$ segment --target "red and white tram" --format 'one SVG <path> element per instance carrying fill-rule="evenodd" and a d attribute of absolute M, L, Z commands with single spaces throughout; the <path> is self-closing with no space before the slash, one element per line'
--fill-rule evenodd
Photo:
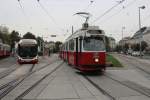
<path fill-rule="evenodd" d="M 105 43 L 105 34 L 103 30 L 100 30 L 98 26 L 88 26 L 88 25 L 86 22 L 84 25 L 83 23 L 83 28 L 77 31 L 69 37 L 67 38 L 65 42 L 61 47 L 61 52 L 60 57 L 64 60 L 70 65 L 74 65 L 73 66 L 81 71 L 105 71 L 105 65 L 106 61 L 105 60 L 106 56 Z"/>
<path fill-rule="evenodd" d="M 0 40 L 0 58 L 1 58 L 5 57 L 10 56 L 11 52 L 10 54 L 10 45 L 6 44 L 3 43 L 1 39 Z"/>

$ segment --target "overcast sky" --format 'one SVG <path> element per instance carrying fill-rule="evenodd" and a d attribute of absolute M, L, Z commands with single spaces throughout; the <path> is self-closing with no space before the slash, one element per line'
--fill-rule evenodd
<path fill-rule="evenodd" d="M 93 25 L 97 25 L 106 32 L 106 35 L 111 36 L 113 36 L 117 41 L 121 39 L 121 31 L 123 26 L 125 27 L 124 34 L 124 36 L 132 36 L 138 29 L 139 28 L 138 23 L 138 7 L 144 5 L 147 7 L 143 10 L 141 10 L 142 27 L 143 26 L 150 26 L 150 0 L 126 0 L 121 4 L 115 8 L 110 12 L 98 20 L 94 23 L 92 23 L 95 19 L 100 16 L 106 11 L 115 5 L 116 5 L 118 0 L 92 0 L 94 1 L 90 6 L 90 0 L 40 0 L 40 4 L 35 0 L 20 0 L 20 2 L 21 6 L 19 4 L 18 0 L 0 0 L 0 25 L 6 26 L 9 27 L 10 31 L 14 30 L 19 31 L 22 35 L 29 31 L 33 33 L 38 36 L 42 36 L 43 35 L 46 40 L 55 40 L 53 41 L 59 40 L 64 41 L 64 40 L 67 36 L 71 34 L 71 27 L 73 24 L 75 30 L 81 27 L 81 25 L 84 21 L 83 17 L 77 16 L 72 16 L 77 12 L 82 11 L 86 11 L 92 14 L 92 16 L 90 19 L 89 23 Z M 53 34 L 59 35 L 55 38 L 52 38 L 49 36 Z M 21 8 L 22 5 L 23 8 Z"/>

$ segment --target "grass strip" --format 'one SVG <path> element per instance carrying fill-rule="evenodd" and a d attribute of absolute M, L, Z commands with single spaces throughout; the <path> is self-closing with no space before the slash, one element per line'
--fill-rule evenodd
<path fill-rule="evenodd" d="M 106 59 L 106 60 L 108 63 L 112 63 L 114 67 L 123 67 L 123 66 L 116 58 L 109 54 L 107 54 Z"/>

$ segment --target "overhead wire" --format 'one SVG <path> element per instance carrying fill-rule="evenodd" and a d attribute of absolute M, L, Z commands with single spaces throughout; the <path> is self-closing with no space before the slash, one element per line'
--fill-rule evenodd
<path fill-rule="evenodd" d="M 40 1 L 41 0 L 37 0 L 38 3 L 41 8 L 47 15 L 51 20 L 57 27 L 60 31 L 63 31 L 63 29 L 59 27 L 58 23 L 57 23 L 53 17 L 42 4 Z"/>
<path fill-rule="evenodd" d="M 133 0 L 126 5 L 125 6 L 123 5 L 121 9 L 115 13 L 101 21 L 100 20 L 101 24 L 105 24 L 108 20 L 109 22 L 109 19 L 113 18 L 115 16 L 119 15 L 122 11 L 126 9 L 130 6 L 132 5 L 137 1 L 139 0 Z"/>
<path fill-rule="evenodd" d="M 88 12 L 87 11 L 90 7 L 95 1 L 94 0 L 90 0 L 90 2 L 85 8 L 80 11 L 84 12 Z M 74 22 L 73 20 L 73 24 L 76 25 L 78 21 L 76 21 L 80 19 L 78 17 Z M 74 13 L 74 15 L 75 15 L 75 14 Z"/>
<path fill-rule="evenodd" d="M 17 0 L 21 9 L 21 12 L 25 15 L 23 16 L 27 16 L 21 3 L 20 0 Z"/>
<path fill-rule="evenodd" d="M 90 0 L 90 2 L 86 7 L 81 10 L 83 12 L 87 12 L 87 11 L 94 2 L 94 0 Z M 74 24 L 71 26 L 69 26 L 69 31 L 71 28 L 71 34 L 73 32 L 72 29 L 74 30 L 74 26 L 73 25 L 76 25 L 78 22 L 79 18 L 78 18 L 74 20 L 73 23 Z M 74 15 L 75 15 L 75 14 L 74 13 Z M 67 31 L 67 33 L 68 33 L 68 32 Z"/>
<path fill-rule="evenodd" d="M 94 0 L 90 0 L 90 4 L 88 4 L 85 8 L 80 11 L 82 12 L 86 12 L 90 6 L 94 3 Z M 75 22 L 77 22 L 76 20 Z M 75 15 L 75 14 L 74 13 L 74 15 Z"/>
<path fill-rule="evenodd" d="M 24 8 L 21 3 L 21 0 L 17 0 L 20 7 L 20 10 L 24 16 L 27 20 L 28 26 L 30 25 L 30 20 L 25 11 Z M 31 25 L 29 28 L 30 29 L 32 29 Z"/>
<path fill-rule="evenodd" d="M 132 1 L 125 6 L 124 6 L 117 12 L 113 14 L 105 19 L 99 22 L 103 22 L 102 25 L 105 21 L 105 24 L 108 20 L 109 22 L 109 19 L 113 18 L 115 16 L 119 15 L 122 11 L 126 9 L 137 1 L 138 0 L 132 0 Z"/>
<path fill-rule="evenodd" d="M 89 5 L 86 5 L 88 6 L 84 9 L 83 10 L 85 13 L 87 11 L 90 6 L 94 3 L 94 0 L 91 0 Z"/>
<path fill-rule="evenodd" d="M 124 2 L 126 0 L 120 0 L 122 1 L 118 1 L 117 4 L 116 4 L 109 9 L 107 10 L 101 15 L 95 19 L 92 23 L 94 23 L 100 19 L 111 11 L 118 6 Z"/>

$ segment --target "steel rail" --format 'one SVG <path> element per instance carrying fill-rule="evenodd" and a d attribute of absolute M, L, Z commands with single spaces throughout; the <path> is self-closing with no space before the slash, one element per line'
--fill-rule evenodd
<path fill-rule="evenodd" d="M 129 58 L 130 57 L 124 56 L 124 55 L 120 55 L 120 57 L 124 57 L 124 60 L 126 60 L 127 62 L 130 63 L 131 65 L 134 65 L 134 67 L 148 74 L 148 75 L 150 75 L 150 72 L 138 66 L 139 66 L 129 60 L 128 59 L 136 60 L 138 62 L 142 63 L 142 64 L 146 64 L 141 62 L 142 62 L 136 59 L 133 59 L 133 58 Z M 127 59 L 128 58 L 128 59 Z"/>
<path fill-rule="evenodd" d="M 47 74 L 45 75 L 39 80 L 30 87 L 20 95 L 18 97 L 17 96 L 15 100 L 23 100 L 21 99 L 25 96 L 32 90 L 40 83 L 46 78 L 53 73 L 62 66 L 64 62 L 62 62 L 62 63 L 57 66 L 57 67 Z"/>
<path fill-rule="evenodd" d="M 15 63 L 13 66 L 12 64 L 12 68 L 10 68 L 6 70 L 5 71 L 0 73 L 0 79 L 1 79 L 7 76 L 11 73 L 15 71 L 17 68 L 15 65 L 16 65 Z M 16 67 L 16 68 L 15 69 L 15 67 Z M 11 66 L 10 66 L 10 67 L 11 67 Z"/>
<path fill-rule="evenodd" d="M 106 91 L 99 86 L 99 85 L 94 82 L 89 78 L 87 77 L 89 76 L 83 75 L 84 78 L 89 82 L 97 89 L 102 93 L 108 97 L 112 100 L 118 100 L 116 98 L 111 95 Z"/>
<path fill-rule="evenodd" d="M 39 71 L 45 68 L 54 63 L 58 61 L 58 59 L 54 61 L 41 67 L 42 68 L 38 68 L 38 69 L 34 71 L 30 70 L 30 72 L 23 76 L 13 80 L 1 86 L 0 87 L 0 91 L 3 90 L 5 90 L 0 93 L 0 99 L 2 99 L 4 97 L 10 92 L 17 86 L 25 79 L 34 73 Z M 31 68 L 32 70 L 35 65 L 33 64 Z"/>

